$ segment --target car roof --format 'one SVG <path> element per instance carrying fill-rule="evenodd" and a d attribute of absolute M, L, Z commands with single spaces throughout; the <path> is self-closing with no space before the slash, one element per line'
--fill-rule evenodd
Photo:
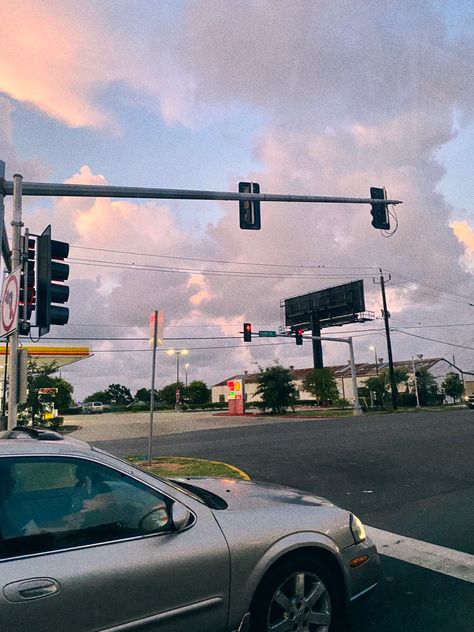
<path fill-rule="evenodd" d="M 0 456 L 46 454 L 63 454 L 67 455 L 90 454 L 93 449 L 89 444 L 76 439 L 65 437 L 53 431 L 33 428 L 31 427 L 17 427 L 12 430 L 0 432 Z"/>

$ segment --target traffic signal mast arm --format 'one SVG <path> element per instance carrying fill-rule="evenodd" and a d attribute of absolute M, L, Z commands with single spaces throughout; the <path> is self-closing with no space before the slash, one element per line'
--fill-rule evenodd
<path fill-rule="evenodd" d="M 96 197 L 105 197 L 128 198 L 212 200 L 243 201 L 249 200 L 275 202 L 317 203 L 380 204 L 380 199 L 345 197 L 314 196 L 261 193 L 226 192 L 201 190 L 194 190 L 114 186 L 98 185 L 84 185 L 56 183 L 22 182 L 22 194 L 27 196 Z M 1 185 L 4 195 L 11 195 L 13 191 L 13 183 L 5 180 Z M 399 200 L 386 199 L 383 203 L 396 205 L 403 202 Z"/>

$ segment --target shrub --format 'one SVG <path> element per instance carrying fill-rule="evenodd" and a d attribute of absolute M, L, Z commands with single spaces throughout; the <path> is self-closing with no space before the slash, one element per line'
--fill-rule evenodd
<path fill-rule="evenodd" d="M 64 417 L 60 416 L 58 416 L 51 419 L 48 424 L 48 427 L 55 431 L 59 431 L 63 425 L 64 421 Z"/>
<path fill-rule="evenodd" d="M 398 398 L 398 405 L 401 407 L 412 407 L 416 406 L 416 395 L 413 393 L 399 393 Z"/>

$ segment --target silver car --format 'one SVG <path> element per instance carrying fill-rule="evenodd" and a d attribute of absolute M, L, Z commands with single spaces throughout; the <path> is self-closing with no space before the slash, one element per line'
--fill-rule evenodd
<path fill-rule="evenodd" d="M 16 632 L 20 630 L 76 632 L 141 630 L 165 632 L 288 632 L 292 631 L 325 632 L 334 631 L 347 606 L 375 588 L 380 575 L 378 555 L 357 517 L 325 500 L 296 490 L 267 484 L 226 479 L 160 479 L 83 442 L 65 438 L 53 432 L 18 428 L 0 436 L 0 619 L 2 632 Z"/>

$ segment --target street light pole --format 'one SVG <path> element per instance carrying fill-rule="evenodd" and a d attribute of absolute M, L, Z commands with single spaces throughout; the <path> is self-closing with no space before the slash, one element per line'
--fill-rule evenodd
<path fill-rule="evenodd" d="M 412 366 L 414 381 L 415 386 L 416 404 L 416 408 L 420 408 L 419 394 L 418 387 L 418 383 L 416 374 L 415 361 L 414 356 L 412 356 Z"/>
<path fill-rule="evenodd" d="M 380 376 L 379 375 L 378 364 L 377 350 L 375 346 L 370 346 L 369 349 L 374 351 L 375 367 L 376 373 L 376 377 Z"/>
<path fill-rule="evenodd" d="M 188 383 L 188 371 L 189 363 L 186 363 L 185 366 L 185 386 L 187 389 Z"/>
<path fill-rule="evenodd" d="M 177 359 L 176 364 L 176 394 L 175 407 L 175 411 L 180 411 L 180 403 L 179 380 L 179 359 L 181 354 L 185 355 L 188 353 L 188 349 L 183 349 L 177 350 L 171 349 L 166 352 L 170 355 L 175 354 Z"/>

